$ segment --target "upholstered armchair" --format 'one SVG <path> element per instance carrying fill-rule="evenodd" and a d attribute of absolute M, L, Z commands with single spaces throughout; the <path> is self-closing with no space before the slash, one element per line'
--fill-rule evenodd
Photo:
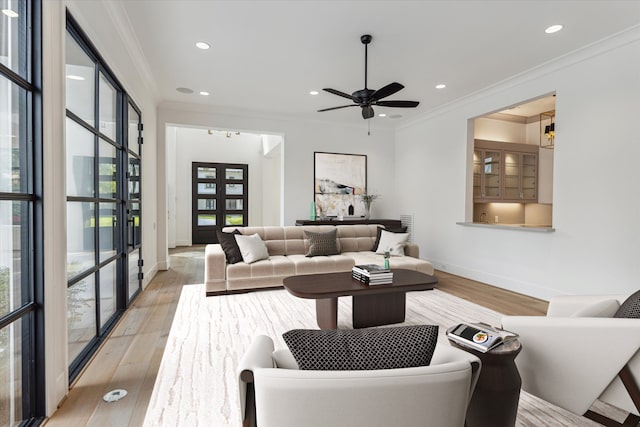
<path fill-rule="evenodd" d="M 258 335 L 239 363 L 239 381 L 241 408 L 244 426 L 275 427 L 291 427 L 360 426 L 375 427 L 428 425 L 434 427 L 444 427 L 463 426 L 468 403 L 471 397 L 480 369 L 480 362 L 477 357 L 444 344 L 437 345 L 429 366 L 396 369 L 337 371 L 300 370 L 292 354 L 288 349 L 275 351 L 272 339 L 263 335 Z"/>
<path fill-rule="evenodd" d="M 530 393 L 576 414 L 583 415 L 605 425 L 635 425 L 640 421 L 640 388 L 640 318 L 614 318 L 626 310 L 627 317 L 637 316 L 638 305 L 630 306 L 628 302 L 621 306 L 628 297 L 624 295 L 601 295 L 597 296 L 563 296 L 550 299 L 547 316 L 507 316 L 502 319 L 502 328 L 518 333 L 522 344 L 522 350 L 515 362 L 522 378 L 522 388 Z M 625 424 L 618 423 L 589 409 L 597 399 L 630 412 Z"/>

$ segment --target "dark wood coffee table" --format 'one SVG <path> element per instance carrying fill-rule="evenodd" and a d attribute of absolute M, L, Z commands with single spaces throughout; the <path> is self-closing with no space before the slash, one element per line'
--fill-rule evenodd
<path fill-rule="evenodd" d="M 432 290 L 437 283 L 437 279 L 433 276 L 411 270 L 397 269 L 392 269 L 394 275 L 392 284 L 370 286 L 353 279 L 350 272 L 327 273 L 295 276 L 288 277 L 283 280 L 283 285 L 292 295 L 302 298 L 316 300 L 316 313 L 318 325 L 321 329 L 337 329 L 338 296 L 352 296 L 353 306 L 352 310 L 353 328 L 359 328 L 398 323 L 405 321 L 406 291 Z"/>

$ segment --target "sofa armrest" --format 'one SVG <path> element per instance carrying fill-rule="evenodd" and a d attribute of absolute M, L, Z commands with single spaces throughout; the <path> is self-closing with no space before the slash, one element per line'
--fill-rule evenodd
<path fill-rule="evenodd" d="M 414 258 L 419 259 L 419 247 L 417 244 L 413 243 L 407 243 L 404 248 L 405 254 L 405 256 L 409 256 Z"/>
<path fill-rule="evenodd" d="M 207 293 L 226 290 L 226 258 L 224 253 L 220 244 L 208 244 L 205 248 L 204 280 Z"/>
<path fill-rule="evenodd" d="M 274 364 L 272 356 L 274 349 L 274 343 L 270 337 L 263 335 L 256 335 L 251 344 L 238 363 L 238 378 L 240 398 L 241 412 L 243 419 L 243 425 L 255 426 L 255 404 L 254 377 L 253 373 L 255 369 L 262 368 L 273 368 Z"/>
<path fill-rule="evenodd" d="M 501 325 L 506 329 L 519 334 L 522 350 L 515 362 L 522 378 L 522 389 L 577 414 L 583 414 L 602 393 L 622 369 L 640 349 L 640 323 L 636 319 L 608 318 L 521 316 L 504 316 Z"/>

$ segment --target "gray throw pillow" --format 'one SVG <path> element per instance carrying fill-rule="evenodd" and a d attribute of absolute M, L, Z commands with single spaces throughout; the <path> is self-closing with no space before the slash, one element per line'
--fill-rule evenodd
<path fill-rule="evenodd" d="M 633 294 L 628 297 L 623 303 L 618 310 L 614 315 L 615 318 L 627 318 L 640 319 L 640 290 Z"/>
<path fill-rule="evenodd" d="M 284 340 L 294 357 L 300 369 L 305 370 L 373 370 L 429 366 L 436 345 L 438 330 L 438 325 L 417 325 L 396 327 L 347 330 L 292 330 L 283 334 Z"/>
<path fill-rule="evenodd" d="M 337 242 L 337 229 L 334 229 L 328 232 L 316 232 L 304 231 L 306 237 L 309 241 L 309 247 L 306 256 L 309 257 L 325 255 L 334 255 L 339 254 L 339 250 Z"/>

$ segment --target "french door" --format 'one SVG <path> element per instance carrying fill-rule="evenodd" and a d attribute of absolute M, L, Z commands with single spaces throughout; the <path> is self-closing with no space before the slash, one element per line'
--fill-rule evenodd
<path fill-rule="evenodd" d="M 209 163 L 192 162 L 192 244 L 218 243 L 216 232 L 226 226 L 246 226 L 248 222 L 248 165 L 244 164 Z"/>
<path fill-rule="evenodd" d="M 66 149 L 67 233 L 67 326 L 70 381 L 75 378 L 140 290 L 142 274 L 140 226 L 141 200 L 141 114 L 72 16 L 67 13 L 66 54 L 66 122 L 65 143 Z"/>

